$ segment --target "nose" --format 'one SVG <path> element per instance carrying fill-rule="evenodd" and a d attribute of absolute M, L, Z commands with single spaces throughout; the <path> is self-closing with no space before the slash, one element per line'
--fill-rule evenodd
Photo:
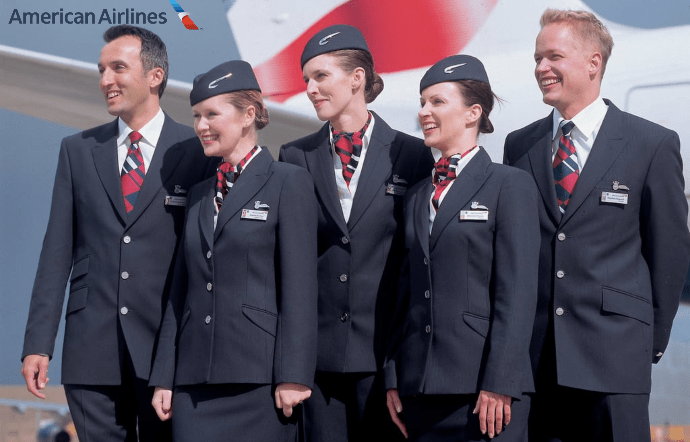
<path fill-rule="evenodd" d="M 204 130 L 208 129 L 208 125 L 206 119 L 202 117 L 199 117 L 195 119 L 194 126 L 195 131 L 197 135 L 200 135 Z"/>
<path fill-rule="evenodd" d="M 314 80 L 310 79 L 307 83 L 307 94 L 310 95 L 314 95 L 318 92 L 318 88 L 316 87 L 316 83 Z"/>
<path fill-rule="evenodd" d="M 537 63 L 535 67 L 535 72 L 536 74 L 540 74 L 545 72 L 549 70 L 549 67 L 548 62 L 546 58 L 544 58 Z"/>
<path fill-rule="evenodd" d="M 428 103 L 427 103 L 423 105 L 418 112 L 418 118 L 420 119 L 420 123 L 422 119 L 430 114 L 428 106 Z"/>
<path fill-rule="evenodd" d="M 111 83 L 112 85 L 112 76 L 109 69 L 105 69 L 100 75 L 99 85 L 101 89 L 105 90 Z"/>

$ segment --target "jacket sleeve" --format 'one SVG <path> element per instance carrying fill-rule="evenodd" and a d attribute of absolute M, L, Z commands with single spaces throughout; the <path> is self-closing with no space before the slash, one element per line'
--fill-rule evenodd
<path fill-rule="evenodd" d="M 494 267 L 491 322 L 488 340 L 488 352 L 480 382 L 480 389 L 516 397 L 532 388 L 529 347 L 536 309 L 538 281 L 538 267 L 540 244 L 540 235 L 538 215 L 538 193 L 532 178 L 524 172 L 514 169 L 501 186 L 497 207 L 494 243 Z"/>
<path fill-rule="evenodd" d="M 291 171 L 283 183 L 280 196 L 277 241 L 278 274 L 279 282 L 278 302 L 279 314 L 274 356 L 274 371 L 273 375 L 275 384 L 289 382 L 312 386 L 316 367 L 317 325 L 317 205 L 312 178 L 306 170 L 292 167 Z"/>
<path fill-rule="evenodd" d="M 51 207 L 47 229 L 44 239 L 36 276 L 33 288 L 21 359 L 30 354 L 45 354 L 52 358 L 65 295 L 65 291 L 73 260 L 73 234 L 75 227 L 73 204 L 72 173 L 66 138 L 61 145 L 53 190 Z"/>
<path fill-rule="evenodd" d="M 679 137 L 674 131 L 667 131 L 666 136 L 662 138 L 650 164 L 642 194 L 640 220 L 642 241 L 643 241 L 642 253 L 649 267 L 651 277 L 654 314 L 653 363 L 658 362 L 664 352 L 669 340 L 673 319 L 677 311 L 690 257 L 690 238 L 687 225 L 688 206 L 683 192 L 684 186 Z"/>

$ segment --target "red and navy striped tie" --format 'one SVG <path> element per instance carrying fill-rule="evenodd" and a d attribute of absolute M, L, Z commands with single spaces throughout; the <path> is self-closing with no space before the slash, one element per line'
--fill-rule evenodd
<path fill-rule="evenodd" d="M 435 165 L 435 171 L 433 179 L 433 184 L 435 188 L 434 194 L 432 198 L 432 204 L 435 210 L 439 209 L 441 196 L 444 190 L 457 176 L 457 168 L 459 161 L 477 147 L 476 145 L 462 154 L 458 153 L 446 158 L 441 158 Z"/>
<path fill-rule="evenodd" d="M 371 113 L 369 113 L 368 119 L 362 130 L 355 132 L 343 132 L 333 129 L 332 133 L 335 150 L 341 160 L 343 177 L 348 188 L 352 177 L 358 165 L 360 159 L 363 143 L 362 139 L 371 121 Z"/>
<path fill-rule="evenodd" d="M 216 204 L 217 212 L 219 212 L 222 207 L 224 199 L 227 195 L 229 189 L 233 187 L 234 183 L 239 176 L 246 164 L 255 154 L 259 150 L 259 145 L 253 147 L 251 151 L 234 167 L 229 163 L 224 160 L 222 160 L 217 169 L 217 174 L 215 202 Z"/>
<path fill-rule="evenodd" d="M 138 132 L 134 131 L 129 134 L 130 144 L 126 158 L 121 171 L 121 183 L 125 206 L 127 213 L 132 212 L 145 176 L 145 167 L 141 151 L 138 143 L 143 136 Z"/>
<path fill-rule="evenodd" d="M 571 133 L 575 126 L 572 121 L 564 120 L 561 123 L 562 135 L 559 140 L 559 143 L 553 163 L 554 182 L 560 211 L 564 213 L 576 184 L 580 174 L 577 158 L 576 150 L 571 138 Z"/>

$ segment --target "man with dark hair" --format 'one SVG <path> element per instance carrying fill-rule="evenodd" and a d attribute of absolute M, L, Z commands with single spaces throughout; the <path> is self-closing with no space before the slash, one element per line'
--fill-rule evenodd
<path fill-rule="evenodd" d="M 505 162 L 532 173 L 542 196 L 539 211 L 542 238 L 539 271 L 538 305 L 530 352 L 536 377 L 529 429 L 529 441 L 650 441 L 648 410 L 652 363 L 658 362 L 666 348 L 690 258 L 690 238 L 686 224 L 688 207 L 684 196 L 679 137 L 675 132 L 619 110 L 613 103 L 600 97 L 601 80 L 614 43 L 605 26 L 590 12 L 547 10 L 541 18 L 541 30 L 536 40 L 535 75 L 545 103 L 554 107 L 552 114 L 508 135 L 505 145 Z"/>
<path fill-rule="evenodd" d="M 158 36 L 144 29 L 122 24 L 106 30 L 99 62 L 100 86 L 110 114 L 118 117 L 115 121 L 63 139 L 60 151 L 49 221 L 34 285 L 24 343 L 22 372 L 30 392 L 43 399 L 49 360 L 52 356 L 68 278 L 70 282 L 63 352 L 62 379 L 71 413 L 80 441 L 109 442 L 139 440 L 145 441 L 170 440 L 170 427 L 158 420 L 151 405 L 152 391 L 148 384 L 152 355 L 171 278 L 172 263 L 184 219 L 186 190 L 214 172 L 213 160 L 206 157 L 192 129 L 175 122 L 162 112 L 159 103 L 167 77 L 168 64 L 165 46 Z"/>

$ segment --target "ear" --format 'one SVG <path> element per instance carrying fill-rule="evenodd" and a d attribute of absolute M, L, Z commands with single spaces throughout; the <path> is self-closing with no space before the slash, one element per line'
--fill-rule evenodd
<path fill-rule="evenodd" d="M 363 86 L 366 78 L 366 74 L 364 69 L 358 66 L 353 72 L 351 76 L 352 86 L 353 91 Z"/>
<path fill-rule="evenodd" d="M 149 88 L 157 89 L 161 84 L 163 80 L 164 76 L 164 70 L 159 67 L 155 67 L 147 72 L 147 76 L 149 81 Z"/>
<path fill-rule="evenodd" d="M 600 52 L 595 52 L 590 56 L 589 65 L 589 74 L 591 78 L 595 78 L 601 72 L 603 65 L 603 58 Z"/>
<path fill-rule="evenodd" d="M 481 105 L 477 104 L 474 104 L 468 108 L 466 116 L 467 120 L 466 121 L 468 125 L 471 125 L 477 123 L 481 116 L 483 111 Z"/>
<path fill-rule="evenodd" d="M 255 119 L 256 110 L 254 106 L 250 104 L 245 110 L 243 121 L 243 127 L 246 127 L 244 128 L 250 127 L 254 125 Z"/>

